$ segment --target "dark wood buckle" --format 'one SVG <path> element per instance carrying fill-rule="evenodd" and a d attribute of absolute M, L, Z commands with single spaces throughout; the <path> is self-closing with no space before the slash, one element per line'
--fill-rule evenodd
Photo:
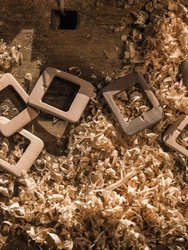
<path fill-rule="evenodd" d="M 157 99 L 149 87 L 145 80 L 141 74 L 136 72 L 133 72 L 111 83 L 103 89 L 103 95 L 115 116 L 124 132 L 128 134 L 128 135 L 132 135 L 140 131 L 153 125 L 163 118 L 163 111 Z M 142 115 L 132 120 L 127 122 L 124 118 L 116 104 L 113 98 L 115 95 L 124 90 L 126 91 L 136 85 L 137 84 L 140 86 L 150 102 L 152 106 L 152 109 L 146 112 L 143 112 Z"/>
<path fill-rule="evenodd" d="M 188 150 L 177 143 L 177 139 L 179 135 L 180 135 L 183 130 L 184 129 L 185 129 L 188 124 L 188 115 L 181 115 L 178 120 L 169 127 L 166 131 L 163 138 L 164 143 L 174 150 L 180 153 L 186 157 L 188 158 Z"/>

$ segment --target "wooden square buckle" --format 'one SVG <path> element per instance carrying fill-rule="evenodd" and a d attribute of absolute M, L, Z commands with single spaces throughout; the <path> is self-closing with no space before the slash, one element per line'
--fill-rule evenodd
<path fill-rule="evenodd" d="M 12 135 L 34 119 L 35 118 L 38 116 L 39 112 L 36 110 L 28 106 L 27 107 L 15 117 L 6 123 L 7 124 L 4 123 L 0 125 L 0 131 L 4 136 L 8 137 Z M 8 74 L 4 74 L 2 78 L 0 80 L 0 91 L 1 91 L 7 87 L 10 86 L 12 86 L 24 102 L 26 104 L 27 104 L 29 97 L 22 87 L 19 84 L 16 80 L 11 74 L 7 73 Z"/>
<path fill-rule="evenodd" d="M 29 98 L 29 104 L 44 111 L 57 117 L 73 123 L 77 122 L 80 118 L 85 108 L 91 97 L 93 92 L 93 88 L 92 84 L 76 76 L 74 76 L 68 73 L 58 70 L 54 68 L 47 68 L 42 74 L 39 79 L 34 88 Z M 57 79 L 60 80 L 68 82 L 68 84 L 72 84 L 77 86 L 79 90 L 78 91 L 72 103 L 69 108 L 65 111 L 61 109 L 46 103 L 43 100 L 50 86 L 55 78 L 59 78 Z M 65 94 L 60 92 L 55 94 L 58 100 L 59 96 Z"/>
<path fill-rule="evenodd" d="M 30 143 L 26 150 L 23 154 L 19 161 L 18 161 L 16 165 L 12 165 L 5 161 L 1 159 L 0 160 L 0 166 L 11 173 L 19 177 L 25 172 L 28 172 L 31 167 L 35 161 L 38 157 L 42 150 L 44 146 L 44 145 L 43 141 L 26 130 L 22 129 L 21 130 L 17 132 L 26 138 L 30 141 Z M 0 124 L 6 124 L 10 121 L 8 119 L 4 117 L 0 117 Z"/>
<path fill-rule="evenodd" d="M 126 76 L 118 79 L 107 86 L 103 89 L 103 95 L 115 116 L 124 132 L 128 134 L 128 135 L 132 135 L 140 131 L 153 125 L 163 118 L 163 112 L 161 107 L 157 99 L 149 87 L 142 75 L 136 72 L 132 72 Z M 143 112 L 142 115 L 130 121 L 126 121 L 121 113 L 114 100 L 113 97 L 120 92 L 124 90 L 126 91 L 136 85 L 137 84 L 140 86 L 150 102 L 152 106 L 152 109 L 146 112 Z"/>
<path fill-rule="evenodd" d="M 178 120 L 169 127 L 166 131 L 163 138 L 164 143 L 174 150 L 180 153 L 186 157 L 187 159 L 188 157 L 188 150 L 177 143 L 177 139 L 178 137 L 181 133 L 186 127 L 188 124 L 188 115 L 181 115 Z"/>

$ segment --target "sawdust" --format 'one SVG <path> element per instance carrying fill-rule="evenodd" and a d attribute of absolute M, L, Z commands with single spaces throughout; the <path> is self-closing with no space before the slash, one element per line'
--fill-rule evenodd
<path fill-rule="evenodd" d="M 149 111 L 152 107 L 152 106 L 147 97 L 144 93 L 139 85 L 137 85 L 135 86 L 127 91 L 128 92 L 122 91 L 120 92 L 114 96 L 114 100 L 119 109 L 123 116 L 125 120 L 125 121 L 129 121 L 143 114 L 143 112 L 145 112 Z"/>
<path fill-rule="evenodd" d="M 124 42 L 133 47 L 125 46 L 125 51 L 124 65 L 117 76 L 129 73 L 131 69 L 136 68 L 145 72 L 145 77 L 164 110 L 165 116 L 154 128 L 145 130 L 133 136 L 127 136 L 121 132 L 111 113 L 102 105 L 100 96 L 93 97 L 88 107 L 89 115 L 83 116 L 79 124 L 71 128 L 68 148 L 69 152 L 67 157 L 63 156 L 56 160 L 46 156 L 45 151 L 36 162 L 30 173 L 19 180 L 19 193 L 15 195 L 16 182 L 12 176 L 6 173 L 0 174 L 0 192 L 6 199 L 0 202 L 0 210 L 3 220 L 1 226 L 0 247 L 4 245 L 9 232 L 23 232 L 39 246 L 57 249 L 125 249 L 142 250 L 155 249 L 186 250 L 188 245 L 188 214 L 187 161 L 170 150 L 166 151 L 162 143 L 161 138 L 166 128 L 182 113 L 188 114 L 188 103 L 187 90 L 181 81 L 177 83 L 176 76 L 179 63 L 187 56 L 188 48 L 186 44 L 187 40 L 187 9 L 183 6 L 172 1 L 158 2 L 154 0 L 147 3 L 146 10 L 151 20 L 146 22 L 145 14 L 134 13 L 133 26 L 144 38 L 139 49 L 136 45 L 138 41 L 132 38 L 137 32 L 131 33 L 129 38 L 124 38 Z M 180 169 L 179 162 L 185 162 Z M 144 62 L 139 61 L 141 55 Z"/>
<path fill-rule="evenodd" d="M 23 59 L 21 51 L 21 47 L 20 45 L 16 46 L 8 46 L 1 38 L 0 43 L 0 69 L 2 72 L 6 72 L 11 70 L 14 67 L 18 65 L 21 65 Z"/>

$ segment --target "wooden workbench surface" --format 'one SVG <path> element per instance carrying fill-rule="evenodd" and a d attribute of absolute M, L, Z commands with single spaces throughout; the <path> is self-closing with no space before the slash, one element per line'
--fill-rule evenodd
<path fill-rule="evenodd" d="M 77 66 L 81 68 L 83 78 L 89 79 L 92 74 L 100 75 L 115 71 L 120 68 L 121 60 L 120 60 L 122 43 L 120 38 L 121 34 L 118 32 L 116 33 L 111 29 L 113 25 L 117 25 L 126 14 L 125 9 L 118 7 L 109 1 L 95 1 L 91 0 L 79 1 L 66 1 L 66 8 L 70 10 L 78 10 L 78 25 L 76 30 L 54 30 L 50 29 L 51 11 L 58 8 L 56 0 L 50 1 L 42 0 L 38 1 L 24 0 L 14 1 L 8 0 L 1 3 L 0 37 L 5 39 L 8 43 L 21 45 L 23 54 L 23 65 L 14 70 L 14 74 L 19 81 L 23 80 L 24 74 L 30 72 L 34 79 L 33 84 L 35 83 L 40 71 L 46 66 L 52 66 L 61 69 L 65 69 L 71 66 Z M 37 65 L 40 61 L 42 64 L 42 69 Z"/>

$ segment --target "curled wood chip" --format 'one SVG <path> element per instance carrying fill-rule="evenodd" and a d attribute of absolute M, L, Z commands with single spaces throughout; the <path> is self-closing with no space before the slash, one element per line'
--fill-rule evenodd
<path fill-rule="evenodd" d="M 23 59 L 22 56 L 21 50 L 21 46 L 19 44 L 16 48 L 16 46 L 9 47 L 1 38 L 0 43 L 0 69 L 4 71 L 10 70 L 10 69 L 16 65 L 21 64 Z"/>

